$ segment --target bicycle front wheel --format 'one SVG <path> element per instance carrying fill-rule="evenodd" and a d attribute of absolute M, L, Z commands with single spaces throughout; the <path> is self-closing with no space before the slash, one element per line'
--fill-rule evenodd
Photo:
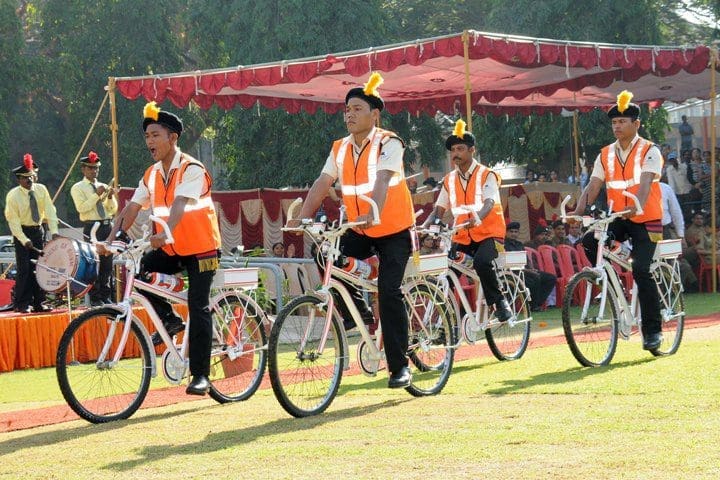
<path fill-rule="evenodd" d="M 261 384 L 267 361 L 267 343 L 264 323 L 265 314 L 253 300 L 242 292 L 227 292 L 214 299 L 212 312 L 213 324 L 213 344 L 211 354 L 210 374 L 211 386 L 209 395 L 219 403 L 242 401 L 251 397 Z"/>
<path fill-rule="evenodd" d="M 502 293 L 508 303 L 513 314 L 513 320 L 494 324 L 484 331 L 490 349 L 495 357 L 501 361 L 520 359 L 528 347 L 530 332 L 528 298 L 524 283 L 513 274 L 507 273 L 500 277 Z"/>
<path fill-rule="evenodd" d="M 658 262 L 652 270 L 652 274 L 658 288 L 660 301 L 663 341 L 659 347 L 650 352 L 656 356 L 662 356 L 674 354 L 680 346 L 684 329 L 685 310 L 679 273 L 673 270 L 670 264 L 663 262 Z"/>
<path fill-rule="evenodd" d="M 281 310 L 272 328 L 268 344 L 269 362 L 269 374 L 274 394 L 281 405 L 293 417 L 305 417 L 321 413 L 328 407 L 336 395 L 340 384 L 344 364 L 347 360 L 346 346 L 343 342 L 341 325 L 336 314 L 329 314 L 326 303 L 316 296 L 306 295 L 294 299 Z"/>
<path fill-rule="evenodd" d="M 443 389 L 449 378 L 453 366 L 455 338 L 451 313 L 442 291 L 435 285 L 423 282 L 410 286 L 405 296 L 409 330 L 409 341 L 408 354 L 410 362 L 414 366 L 411 383 L 406 389 L 412 396 L 425 396 L 437 394 Z"/>
<path fill-rule="evenodd" d="M 112 361 L 121 340 L 125 322 L 121 312 L 112 308 L 102 307 L 87 311 L 70 322 L 59 343 L 56 360 L 56 376 L 64 398 L 75 413 L 92 423 L 102 423 L 128 418 L 139 408 L 148 392 L 151 376 L 151 349 L 137 324 L 133 322 L 121 356 L 117 364 Z"/>
<path fill-rule="evenodd" d="M 595 367 L 606 365 L 612 360 L 616 349 L 617 341 L 617 309 L 609 288 L 604 310 L 600 311 L 600 300 L 596 283 L 596 277 L 593 273 L 582 271 L 572 277 L 565 293 L 562 310 L 563 329 L 568 344 L 576 360 L 584 366 Z M 578 299 L 580 306 L 573 306 L 573 299 Z"/>

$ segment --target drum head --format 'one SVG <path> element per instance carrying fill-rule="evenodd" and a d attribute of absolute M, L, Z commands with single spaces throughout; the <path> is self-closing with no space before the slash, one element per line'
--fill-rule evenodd
<path fill-rule="evenodd" d="M 36 269 L 36 275 L 38 284 L 43 290 L 53 293 L 62 293 L 66 288 L 68 280 L 74 278 L 78 268 L 79 262 L 79 242 L 73 239 L 61 237 L 52 240 L 47 243 L 43 250 L 44 254 L 38 258 Z"/>

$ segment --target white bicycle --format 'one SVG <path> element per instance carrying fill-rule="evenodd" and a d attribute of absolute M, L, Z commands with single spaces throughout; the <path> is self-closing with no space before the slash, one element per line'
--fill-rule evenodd
<path fill-rule="evenodd" d="M 613 265 L 618 265 L 628 270 L 632 269 L 630 260 L 607 248 L 608 227 L 614 220 L 623 216 L 627 211 L 611 213 L 600 219 L 566 215 L 565 208 L 570 199 L 568 195 L 561 204 L 562 217 L 564 221 L 571 220 L 583 222 L 584 226 L 595 232 L 598 243 L 596 267 L 583 269 L 570 279 L 565 295 L 562 310 L 563 329 L 568 344 L 575 358 L 584 366 L 595 367 L 609 364 L 615 354 L 618 336 L 628 341 L 635 330 L 641 334 L 641 319 L 637 285 L 633 285 L 629 304 L 622 283 Z M 650 272 L 659 292 L 663 338 L 662 344 L 650 352 L 657 356 L 674 354 L 678 349 L 682 339 L 685 315 L 682 285 L 677 257 L 682 253 L 681 239 L 658 241 Z M 622 193 L 635 201 L 638 213 L 642 213 L 637 197 L 626 191 Z"/>

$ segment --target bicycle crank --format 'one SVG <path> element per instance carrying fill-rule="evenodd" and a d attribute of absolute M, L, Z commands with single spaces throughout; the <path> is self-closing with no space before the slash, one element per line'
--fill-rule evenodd
<path fill-rule="evenodd" d="M 170 383 L 176 385 L 180 384 L 185 376 L 187 368 L 187 361 L 182 361 L 178 360 L 178 355 L 173 354 L 169 348 L 163 354 L 162 358 L 163 374 L 166 380 Z M 178 354 L 181 348 L 177 348 Z"/>

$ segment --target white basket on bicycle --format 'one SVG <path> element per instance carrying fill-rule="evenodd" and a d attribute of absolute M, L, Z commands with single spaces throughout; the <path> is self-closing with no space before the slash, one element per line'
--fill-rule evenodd
<path fill-rule="evenodd" d="M 671 239 L 669 240 L 664 240 L 658 241 L 655 250 L 654 259 L 669 259 L 676 258 L 682 254 L 682 239 Z"/>
<path fill-rule="evenodd" d="M 501 269 L 511 270 L 524 269 L 527 263 L 527 255 L 525 251 L 506 251 L 504 252 L 498 252 L 498 256 L 495 260 L 497 267 Z"/>
<path fill-rule="evenodd" d="M 405 271 L 405 278 L 413 277 L 421 275 L 439 275 L 445 273 L 448 267 L 448 259 L 446 253 L 440 253 L 436 254 L 420 255 L 419 262 L 416 266 L 414 259 L 412 257 L 408 260 Z"/>
<path fill-rule="evenodd" d="M 258 268 L 229 268 L 225 269 L 218 269 L 213 279 L 212 288 L 228 288 L 255 289 L 258 285 Z"/>

